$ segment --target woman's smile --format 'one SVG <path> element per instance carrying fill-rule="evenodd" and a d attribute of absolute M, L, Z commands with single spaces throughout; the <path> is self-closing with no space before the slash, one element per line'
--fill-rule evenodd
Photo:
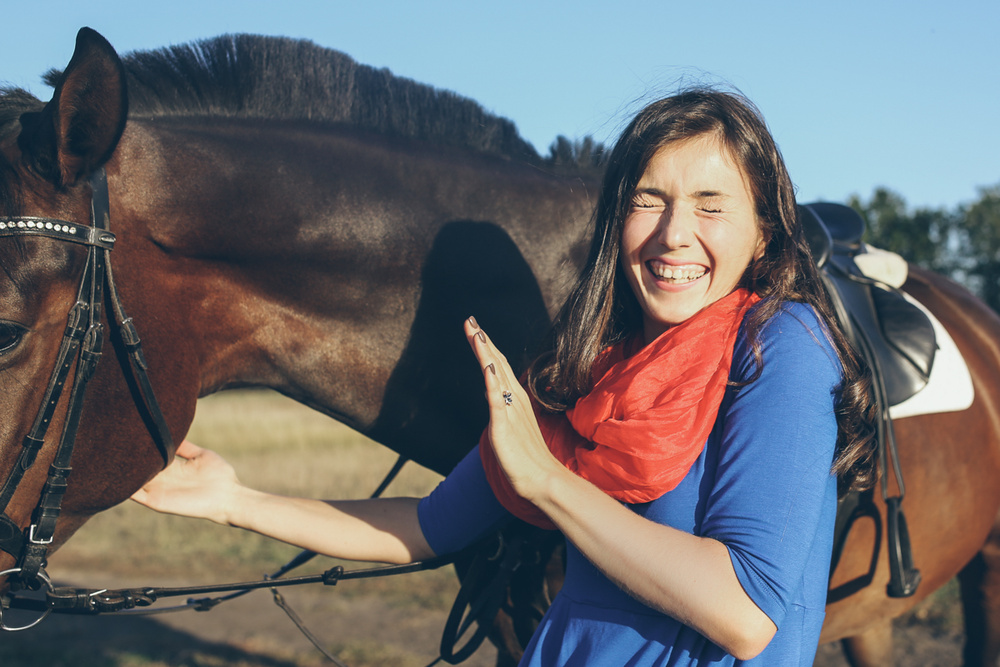
<path fill-rule="evenodd" d="M 650 260 L 646 263 L 648 269 L 655 277 L 669 285 L 687 285 L 703 277 L 707 271 L 705 267 L 694 265 L 690 265 L 672 266 L 656 259 Z"/>

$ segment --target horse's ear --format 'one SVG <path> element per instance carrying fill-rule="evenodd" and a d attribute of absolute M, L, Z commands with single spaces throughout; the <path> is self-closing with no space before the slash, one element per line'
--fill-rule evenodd
<path fill-rule="evenodd" d="M 20 140 L 22 151 L 32 158 L 35 165 L 44 175 L 60 185 L 72 185 L 84 179 L 110 159 L 125 128 L 128 108 L 125 70 L 116 52 L 103 36 L 88 28 L 82 28 L 78 33 L 75 50 L 71 60 L 57 83 L 52 100 L 32 119 L 27 113 L 22 119 L 23 131 Z"/>

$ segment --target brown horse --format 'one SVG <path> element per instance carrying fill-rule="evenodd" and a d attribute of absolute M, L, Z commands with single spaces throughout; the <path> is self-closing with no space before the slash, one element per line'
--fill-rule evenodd
<path fill-rule="evenodd" d="M 446 473 L 475 441 L 486 420 L 478 370 L 462 339 L 460 322 L 472 313 L 519 366 L 527 363 L 582 262 L 593 190 L 586 178 L 560 176 L 513 134 L 511 125 L 452 95 L 400 80 L 304 42 L 230 37 L 196 46 L 132 56 L 123 65 L 107 41 L 86 28 L 49 104 L 15 90 L 0 96 L 0 217 L 38 216 L 88 224 L 91 213 L 90 173 L 104 166 L 109 184 L 114 273 L 120 293 L 143 338 L 149 372 L 174 439 L 187 432 L 198 396 L 234 386 L 268 386 L 330 415 L 425 466 Z M 1000 651 L 1000 385 L 1000 319 L 967 292 L 946 279 L 914 269 L 904 288 L 940 318 L 968 362 L 976 390 L 974 405 L 962 412 L 911 417 L 896 422 L 914 557 L 924 577 L 916 597 L 889 599 L 882 507 L 854 526 L 831 582 L 831 591 L 862 582 L 829 606 L 823 641 L 845 638 L 856 665 L 890 665 L 891 620 L 960 572 L 968 621 L 966 665 L 991 665 Z M 8 476 L 41 403 L 85 263 L 86 247 L 43 237 L 0 238 L 0 411 L 0 481 Z M 116 346 L 99 366 L 85 398 L 69 484 L 52 549 L 62 543 L 93 514 L 121 502 L 163 466 L 163 457 L 147 433 L 148 415 L 135 408 L 131 387 L 114 357 L 124 353 Z M 18 529 L 28 526 L 56 446 L 48 441 L 26 474 L 5 511 Z M 67 416 L 64 406 L 54 412 L 50 432 L 57 434 Z M 275 69 L 248 70 L 256 52 Z M 0 572 L 14 567 L 14 556 L 0 552 Z"/>

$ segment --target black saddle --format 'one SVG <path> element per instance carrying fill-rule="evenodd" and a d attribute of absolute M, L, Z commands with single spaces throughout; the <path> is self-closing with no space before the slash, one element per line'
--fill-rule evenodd
<path fill-rule="evenodd" d="M 900 403 L 920 391 L 928 382 L 937 347 L 936 336 L 929 318 L 922 310 L 905 299 L 898 290 L 864 275 L 855 263 L 855 257 L 867 251 L 861 239 L 865 230 L 863 218 L 850 207 L 830 202 L 799 205 L 799 213 L 809 246 L 831 298 L 839 323 L 850 341 L 871 368 L 879 416 L 876 425 L 881 471 L 882 496 L 887 508 L 886 528 L 890 566 L 888 593 L 891 597 L 908 597 L 916 592 L 922 576 L 913 564 L 907 525 L 901 507 L 905 489 L 898 459 L 889 407 Z M 849 494 L 839 503 L 831 572 L 835 569 L 851 526 L 862 516 L 878 520 L 879 514 L 873 503 L 873 494 L 869 492 Z M 877 543 L 870 574 L 830 592 L 829 601 L 840 599 L 871 582 L 878 553 Z M 898 496 L 890 497 L 888 487 L 890 464 L 899 489 Z M 883 534 L 879 523 L 878 535 Z"/>
<path fill-rule="evenodd" d="M 901 293 L 864 275 L 853 259 L 867 251 L 861 241 L 865 228 L 865 222 L 855 210 L 845 205 L 830 203 L 813 203 L 799 206 L 799 211 L 809 245 L 833 301 L 841 326 L 856 348 L 866 356 L 873 371 L 880 375 L 884 387 L 888 406 L 897 405 L 918 392 L 927 384 L 937 347 L 933 326 L 925 313 L 903 297 Z"/>

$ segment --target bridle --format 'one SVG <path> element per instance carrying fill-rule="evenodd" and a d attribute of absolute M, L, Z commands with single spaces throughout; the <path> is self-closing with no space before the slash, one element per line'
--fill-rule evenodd
<path fill-rule="evenodd" d="M 116 237 L 109 230 L 110 221 L 107 177 L 102 167 L 92 175 L 92 225 L 86 225 L 45 217 L 0 218 L 0 237 L 43 237 L 85 246 L 88 252 L 75 304 L 69 310 L 67 324 L 41 405 L 29 432 L 24 438 L 20 455 L 0 489 L 0 549 L 16 558 L 16 567 L 0 572 L 0 576 L 7 575 L 12 586 L 36 590 L 48 581 L 43 569 L 49 546 L 52 542 L 71 470 L 70 464 L 81 416 L 85 391 L 101 357 L 104 340 L 102 313 L 106 290 L 116 325 L 113 329 L 129 359 L 122 369 L 131 380 L 133 397 L 166 464 L 174 451 L 172 438 L 148 377 L 140 340 L 131 319 L 126 315 L 115 286 L 110 261 Z M 22 530 L 6 513 L 12 497 L 43 446 L 50 423 L 61 398 L 67 377 L 75 362 L 76 367 L 61 437 L 43 489 L 27 529 Z"/>

